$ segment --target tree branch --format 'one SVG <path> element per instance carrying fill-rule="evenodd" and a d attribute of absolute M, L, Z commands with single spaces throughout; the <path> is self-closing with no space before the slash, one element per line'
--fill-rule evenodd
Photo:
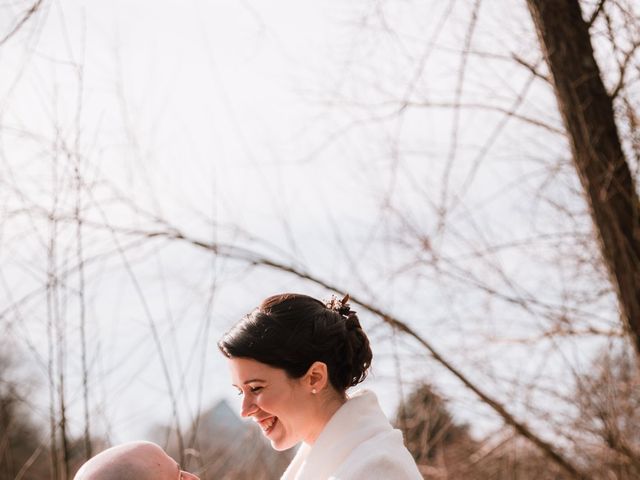
<path fill-rule="evenodd" d="M 504 422 L 535 445 L 550 459 L 556 463 L 574 478 L 579 479 L 589 478 L 582 473 L 552 445 L 538 436 L 524 423 L 515 418 L 500 402 L 493 398 L 450 362 L 431 344 L 407 324 L 391 314 L 364 300 L 355 295 L 350 295 L 351 301 L 377 316 L 385 323 L 395 330 L 403 333 L 414 339 L 425 348 L 436 361 L 457 378 L 500 416 Z M 121 230 L 124 234 L 142 235 L 148 238 L 164 238 L 183 241 L 195 246 L 212 252 L 223 257 L 243 261 L 256 266 L 266 267 L 289 274 L 335 292 L 345 292 L 346 289 L 315 276 L 311 273 L 266 257 L 247 249 L 224 244 L 206 242 L 186 236 L 178 228 L 166 231 Z"/>
<path fill-rule="evenodd" d="M 0 46 L 7 42 L 11 37 L 17 33 L 20 29 L 35 13 L 41 6 L 44 0 L 37 0 L 25 13 L 21 20 L 15 25 L 13 29 L 6 34 L 0 41 Z"/>
<path fill-rule="evenodd" d="M 587 28 L 591 28 L 591 27 L 603 9 L 604 5 L 605 4 L 607 0 L 600 0 L 598 4 L 587 22 Z"/>

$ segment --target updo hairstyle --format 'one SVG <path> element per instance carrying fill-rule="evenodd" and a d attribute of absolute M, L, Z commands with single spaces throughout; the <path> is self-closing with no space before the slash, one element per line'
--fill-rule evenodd
<path fill-rule="evenodd" d="M 348 306 L 348 295 L 341 300 L 334 298 L 326 304 L 307 295 L 287 293 L 272 296 L 264 300 L 261 305 L 246 316 L 221 338 L 217 346 L 227 358 L 249 358 L 286 371 L 290 378 L 301 378 L 315 361 L 320 361 L 326 364 L 331 385 L 339 392 L 344 393 L 346 389 L 363 381 L 371 364 L 372 354 L 367 336 L 362 329 L 356 313 Z"/>

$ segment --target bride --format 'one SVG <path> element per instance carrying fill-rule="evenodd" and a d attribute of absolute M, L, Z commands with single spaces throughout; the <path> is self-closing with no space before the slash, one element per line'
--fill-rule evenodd
<path fill-rule="evenodd" d="M 347 389 L 363 381 L 370 366 L 372 355 L 368 339 L 355 312 L 350 309 L 347 296 L 341 300 L 334 298 L 326 304 L 309 296 L 298 294 L 280 294 L 268 298 L 224 335 L 217 345 L 228 360 L 234 386 L 242 397 L 241 416 L 255 419 L 275 450 L 286 450 L 302 442 L 294 458 L 281 478 L 287 480 L 322 480 L 332 478 L 344 480 L 384 479 L 405 480 L 422 480 L 421 476 L 412 457 L 404 445 L 401 432 L 392 427 L 382 411 L 373 392 L 365 390 L 347 396 Z"/>

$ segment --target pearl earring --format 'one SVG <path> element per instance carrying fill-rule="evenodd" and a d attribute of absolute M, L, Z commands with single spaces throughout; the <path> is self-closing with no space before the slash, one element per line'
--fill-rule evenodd
<path fill-rule="evenodd" d="M 318 391 L 314 388 L 315 389 L 312 389 L 311 393 L 314 394 L 318 393 L 316 392 Z"/>

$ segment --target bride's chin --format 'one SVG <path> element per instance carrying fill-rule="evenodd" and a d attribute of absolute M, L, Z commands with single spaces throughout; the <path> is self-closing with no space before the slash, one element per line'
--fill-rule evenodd
<path fill-rule="evenodd" d="M 284 451 L 294 447 L 297 442 L 293 442 L 287 441 L 288 442 L 283 442 L 273 439 L 271 441 L 271 445 L 274 450 L 279 451 Z"/>
<path fill-rule="evenodd" d="M 271 443 L 272 448 L 277 451 L 282 451 L 287 450 L 292 447 L 292 446 L 280 444 L 278 443 L 279 442 L 273 441 Z"/>

